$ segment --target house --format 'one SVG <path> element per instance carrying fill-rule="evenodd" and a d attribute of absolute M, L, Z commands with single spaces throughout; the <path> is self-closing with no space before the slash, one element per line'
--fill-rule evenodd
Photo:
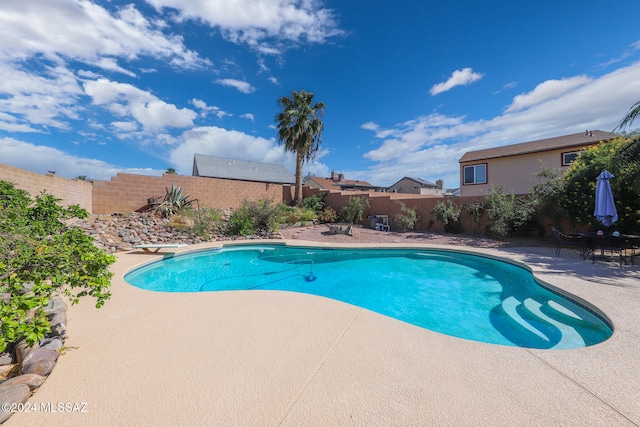
<path fill-rule="evenodd" d="M 577 156 L 587 147 L 619 136 L 610 132 L 595 130 L 574 134 L 468 152 L 459 159 L 460 169 L 461 196 L 480 196 L 488 193 L 492 187 L 504 186 L 504 192 L 518 194 L 527 194 L 534 184 L 538 183 L 536 175 L 543 167 L 557 169 L 564 172 Z"/>
<path fill-rule="evenodd" d="M 388 192 L 428 195 L 441 196 L 444 194 L 444 180 L 438 180 L 434 183 L 417 178 L 408 177 L 404 177 L 398 181 L 387 189 Z"/>
<path fill-rule="evenodd" d="M 315 176 L 309 176 L 304 180 L 304 185 L 311 188 L 327 190 L 348 191 L 381 191 L 383 188 L 374 186 L 368 182 L 356 180 L 348 180 L 344 178 L 344 175 L 332 170 L 331 177 L 326 178 Z"/>
<path fill-rule="evenodd" d="M 295 176 L 282 165 L 240 160 L 199 154 L 195 154 L 194 159 L 192 176 L 196 176 L 225 179 L 282 184 L 295 184 Z"/>

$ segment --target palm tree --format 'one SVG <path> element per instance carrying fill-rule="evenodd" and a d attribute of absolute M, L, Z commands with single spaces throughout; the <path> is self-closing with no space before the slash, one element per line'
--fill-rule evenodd
<path fill-rule="evenodd" d="M 620 122 L 616 129 L 620 129 L 621 130 L 628 126 L 640 116 L 640 101 L 632 106 L 626 116 Z"/>
<path fill-rule="evenodd" d="M 626 167 L 636 168 L 640 172 L 640 141 L 640 137 L 636 134 L 629 145 L 625 148 L 622 151 L 619 155 L 620 162 Z M 634 121 L 640 117 L 640 100 L 630 108 L 630 109 L 626 116 L 621 121 L 615 130 L 622 130 L 626 127 L 630 126 Z M 635 177 L 633 185 L 640 192 L 640 173 L 638 173 Z"/>
<path fill-rule="evenodd" d="M 299 203 L 301 198 L 302 188 L 302 169 L 304 161 L 313 159 L 321 141 L 324 124 L 321 119 L 326 106 L 321 100 L 312 106 L 314 94 L 301 89 L 300 93 L 292 90 L 290 98 L 286 96 L 279 99 L 278 103 L 282 110 L 276 117 L 279 143 L 284 143 L 285 151 L 296 152 L 296 178 L 294 202 Z"/>

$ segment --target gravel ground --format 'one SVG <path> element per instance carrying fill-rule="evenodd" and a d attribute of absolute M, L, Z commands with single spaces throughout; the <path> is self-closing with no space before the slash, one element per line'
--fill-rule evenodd
<path fill-rule="evenodd" d="M 384 232 L 362 227 L 354 227 L 351 236 L 338 234 L 329 234 L 329 226 L 324 224 L 292 228 L 282 228 L 277 231 L 286 239 L 295 239 L 319 242 L 340 243 L 401 243 L 447 245 L 463 245 L 472 247 L 491 248 L 516 247 L 549 246 L 556 244 L 548 238 L 524 238 L 520 237 L 501 240 L 490 239 L 483 236 L 477 236 L 469 234 L 450 234 L 430 231 L 418 232 Z"/>

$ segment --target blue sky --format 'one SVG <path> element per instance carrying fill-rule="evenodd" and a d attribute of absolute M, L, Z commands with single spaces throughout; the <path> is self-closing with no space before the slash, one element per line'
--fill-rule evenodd
<path fill-rule="evenodd" d="M 390 185 L 405 176 L 431 180 L 444 179 L 446 188 L 459 186 L 458 160 L 467 151 L 597 129 L 610 131 L 640 97 L 640 1 L 500 1 L 266 0 L 2 0 L 0 10 L 0 162 L 44 174 L 52 169 L 62 176 L 107 179 L 119 172 L 159 175 L 169 167 L 190 176 L 194 153 L 281 164 L 294 173 L 295 159 L 277 144 L 274 116 L 278 113 L 278 98 L 302 89 L 315 93 L 315 99 L 327 104 L 322 145 L 314 161 L 305 165 L 305 173 L 329 177 L 331 170 L 377 185 Z"/>

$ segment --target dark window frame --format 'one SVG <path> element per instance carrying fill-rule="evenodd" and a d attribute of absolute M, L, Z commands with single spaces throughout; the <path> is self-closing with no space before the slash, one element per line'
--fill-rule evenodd
<path fill-rule="evenodd" d="M 467 165 L 463 166 L 463 185 L 480 185 L 488 183 L 488 163 L 477 163 L 479 164 Z M 485 178 L 483 182 L 477 182 L 477 175 L 476 168 L 479 166 L 484 166 L 484 178 Z M 466 172 L 467 168 L 473 168 L 473 182 L 466 182 Z"/>
<path fill-rule="evenodd" d="M 562 167 L 571 165 L 575 159 L 584 151 L 582 150 L 575 150 L 577 151 L 572 151 L 562 152 L 561 155 L 561 163 Z M 565 155 L 575 154 L 576 156 L 570 162 L 566 162 L 565 159 Z"/>

